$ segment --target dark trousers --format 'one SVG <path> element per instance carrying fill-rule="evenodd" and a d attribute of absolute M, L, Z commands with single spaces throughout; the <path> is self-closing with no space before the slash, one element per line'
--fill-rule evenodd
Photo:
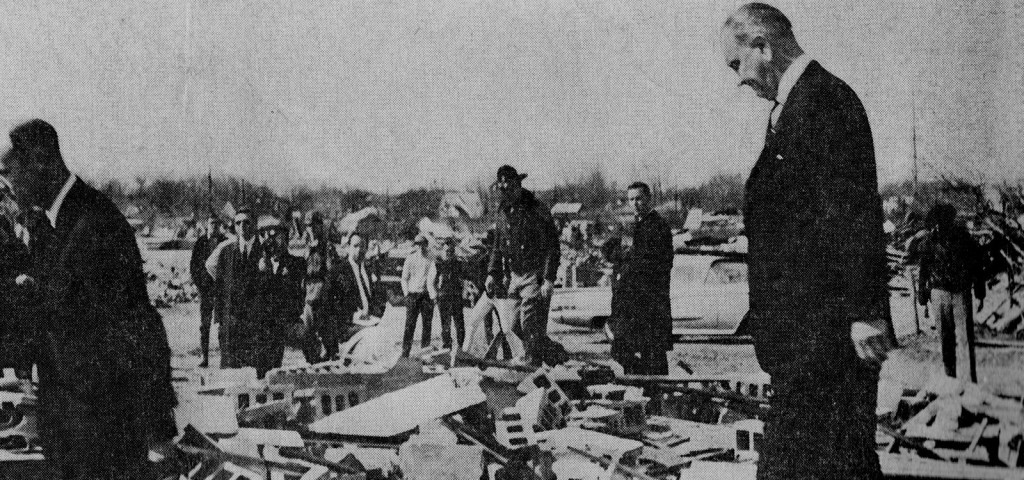
<path fill-rule="evenodd" d="M 813 362 L 788 368 L 789 372 L 777 372 L 772 374 L 773 395 L 770 410 L 765 419 L 764 442 L 760 451 L 757 480 L 806 479 L 843 479 L 872 480 L 883 478 L 875 448 L 877 386 L 879 378 L 876 370 L 861 363 L 850 344 L 847 352 L 838 351 L 835 355 L 843 357 L 841 362 L 834 362 L 831 367 L 822 368 L 823 362 Z"/>
<path fill-rule="evenodd" d="M 444 348 L 452 348 L 451 325 L 454 325 L 456 336 L 456 348 L 461 348 L 465 339 L 465 331 L 463 305 L 461 297 L 453 296 L 438 297 L 437 303 L 441 324 L 441 332 Z"/>
<path fill-rule="evenodd" d="M 403 357 L 408 357 L 411 351 L 413 337 L 418 317 L 422 315 L 423 319 L 422 326 L 421 347 L 425 348 L 430 345 L 432 322 L 434 303 L 429 297 L 428 293 L 424 292 L 422 293 L 412 293 L 407 296 L 406 301 L 406 308 L 407 312 L 405 330 L 403 340 Z"/>
<path fill-rule="evenodd" d="M 209 361 L 210 334 L 215 304 L 212 294 L 208 293 L 200 293 L 200 318 L 201 322 L 200 329 L 200 337 L 203 359 L 203 363 L 208 365 Z"/>
<path fill-rule="evenodd" d="M 322 362 L 333 358 L 339 353 L 338 328 L 338 322 L 325 312 L 323 308 L 314 307 L 312 316 L 306 330 L 303 341 L 303 353 L 307 362 L 312 364 Z"/>

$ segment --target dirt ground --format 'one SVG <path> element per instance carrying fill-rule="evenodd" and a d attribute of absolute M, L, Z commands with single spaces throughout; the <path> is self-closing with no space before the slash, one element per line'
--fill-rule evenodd
<path fill-rule="evenodd" d="M 918 312 L 921 333 L 917 334 L 911 297 L 897 295 L 892 297 L 892 313 L 901 348 L 893 353 L 883 367 L 881 378 L 909 388 L 919 388 L 932 375 L 942 373 L 940 350 L 936 333 L 928 319 Z M 733 373 L 754 373 L 759 371 L 752 347 L 748 345 L 697 344 L 678 344 L 671 353 L 670 362 L 673 374 L 685 375 L 678 362 L 691 366 L 697 376 Z M 1009 396 L 1024 397 L 1024 348 L 979 347 L 976 352 L 979 383 L 997 393 Z M 176 370 L 194 370 L 200 362 L 198 302 L 189 302 L 160 310 L 166 326 L 173 355 L 172 364 Z M 608 357 L 609 345 L 599 332 L 553 324 L 549 326 L 549 333 L 580 359 L 604 359 Z M 156 251 L 143 253 L 147 260 L 187 270 L 188 251 Z M 285 366 L 304 362 L 300 351 L 288 347 L 284 361 Z M 215 325 L 212 334 L 213 340 L 211 364 L 218 365 Z M 440 323 L 435 320 L 432 335 L 435 344 L 440 345 Z"/>

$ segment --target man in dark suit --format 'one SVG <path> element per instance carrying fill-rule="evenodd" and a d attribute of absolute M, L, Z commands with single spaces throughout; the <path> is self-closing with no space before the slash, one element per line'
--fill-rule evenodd
<path fill-rule="evenodd" d="M 347 258 L 343 260 L 338 273 L 338 287 L 334 293 L 339 315 L 338 335 L 341 342 L 345 341 L 361 327 L 368 324 L 370 316 L 378 316 L 383 312 L 377 311 L 373 296 L 375 288 L 375 283 L 365 264 L 367 247 L 363 236 L 358 233 L 354 233 L 349 236 Z"/>
<path fill-rule="evenodd" d="M 162 320 L 148 299 L 141 257 L 131 226 L 110 200 L 69 173 L 63 161 L 54 128 L 42 120 L 33 120 L 11 130 L 11 149 L 3 156 L 1 173 L 11 181 L 18 201 L 25 207 L 44 207 L 47 220 L 41 228 L 53 228 L 52 233 L 37 235 L 47 240 L 33 268 L 39 311 L 34 317 L 38 351 L 34 354 L 39 373 L 40 431 L 46 457 L 64 479 L 126 479 L 147 478 L 147 453 L 151 445 L 167 443 L 176 433 L 172 410 L 176 402 L 171 382 L 170 351 Z"/>
<path fill-rule="evenodd" d="M 244 320 L 244 293 L 253 271 L 260 246 L 255 234 L 255 219 L 250 209 L 243 207 L 236 211 L 234 218 L 235 236 L 223 242 L 215 248 L 206 262 L 206 269 L 214 283 L 213 291 L 216 298 L 215 314 L 221 323 L 218 338 L 221 357 L 220 368 L 237 368 L 242 366 L 238 357 L 238 342 L 245 332 L 235 327 Z"/>
<path fill-rule="evenodd" d="M 673 257 L 671 233 L 667 223 L 651 206 L 651 193 L 648 185 L 637 181 L 627 188 L 628 199 L 636 215 L 636 221 L 633 232 L 633 245 L 617 268 L 619 276 L 615 287 L 613 311 L 618 315 L 612 321 L 614 336 L 612 351 L 613 356 L 623 367 L 626 374 L 668 375 L 668 365 L 666 351 L 671 350 L 673 344 L 671 336 L 672 323 L 669 288 Z"/>
<path fill-rule="evenodd" d="M 191 255 L 190 264 L 190 274 L 193 282 L 197 288 L 200 299 L 200 336 L 203 359 L 200 367 L 205 368 L 209 366 L 209 344 L 210 330 L 214 312 L 215 298 L 214 283 L 213 279 L 206 270 L 205 263 L 215 248 L 225 239 L 221 230 L 221 220 L 215 216 L 208 218 L 206 232 L 196 239 Z"/>
<path fill-rule="evenodd" d="M 894 344 L 888 301 L 885 248 L 872 138 L 865 110 L 853 90 L 806 55 L 796 41 L 790 21 L 774 7 L 754 2 L 743 6 L 725 22 L 722 39 L 726 64 L 760 97 L 774 102 L 763 150 L 749 177 L 746 188 L 745 226 L 749 241 L 750 327 L 759 364 L 771 376 L 774 392 L 758 466 L 759 479 L 794 478 L 882 478 L 875 449 L 875 411 L 879 367 Z"/>
<path fill-rule="evenodd" d="M 244 298 L 246 312 L 238 329 L 242 333 L 239 338 L 238 356 L 241 366 L 253 366 L 256 370 L 258 378 L 263 378 L 269 370 L 280 367 L 283 359 L 285 339 L 291 328 L 299 324 L 304 299 L 303 278 L 306 272 L 305 260 L 288 253 L 288 225 L 275 218 L 261 219 L 257 235 L 260 247 L 254 271 L 246 286 Z"/>

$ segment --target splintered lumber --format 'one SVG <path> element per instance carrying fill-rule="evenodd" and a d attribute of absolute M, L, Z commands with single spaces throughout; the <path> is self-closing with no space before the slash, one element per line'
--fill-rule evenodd
<path fill-rule="evenodd" d="M 1024 469 L 998 467 L 980 466 L 925 459 L 908 455 L 897 455 L 885 453 L 880 453 L 879 458 L 882 471 L 886 478 L 911 479 L 960 480 L 1024 480 Z"/>

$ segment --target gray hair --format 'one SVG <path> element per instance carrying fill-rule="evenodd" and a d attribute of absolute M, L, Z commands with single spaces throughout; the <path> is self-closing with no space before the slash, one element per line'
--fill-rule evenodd
<path fill-rule="evenodd" d="M 792 28 L 792 23 L 781 11 L 774 7 L 763 3 L 754 2 L 743 5 L 726 20 L 724 27 L 732 30 L 738 43 L 747 44 L 752 36 L 759 34 L 765 37 L 770 44 L 777 45 L 780 40 L 795 40 Z"/>

